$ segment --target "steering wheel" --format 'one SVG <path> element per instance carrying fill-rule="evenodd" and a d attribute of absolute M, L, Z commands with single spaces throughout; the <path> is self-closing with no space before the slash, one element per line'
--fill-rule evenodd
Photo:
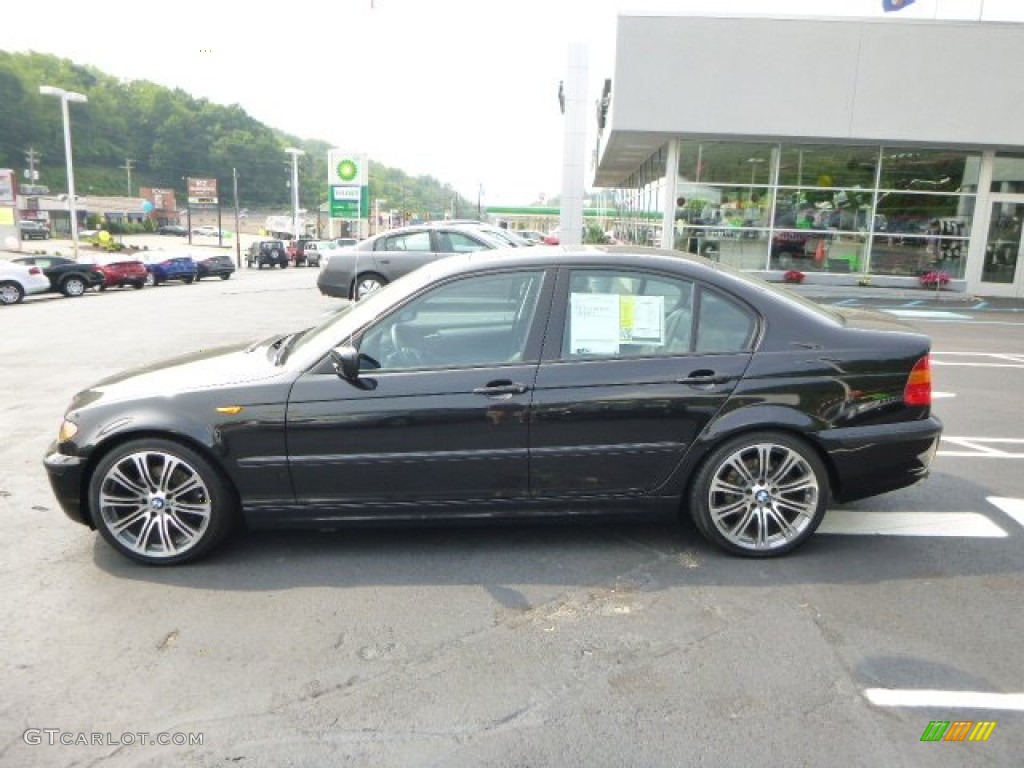
<path fill-rule="evenodd" d="M 430 364 L 429 359 L 418 349 L 404 345 L 400 339 L 399 328 L 400 324 L 396 322 L 390 326 L 390 338 L 393 348 L 394 357 L 391 361 L 403 366 L 416 367 Z"/>

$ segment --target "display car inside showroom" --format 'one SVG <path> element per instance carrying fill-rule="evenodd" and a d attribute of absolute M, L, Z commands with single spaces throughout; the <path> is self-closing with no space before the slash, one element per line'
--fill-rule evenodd
<path fill-rule="evenodd" d="M 619 16 L 615 70 L 600 105 L 596 184 L 615 189 L 622 216 L 620 239 L 694 252 L 778 279 L 791 268 L 803 272 L 811 283 L 913 287 L 928 285 L 985 296 L 1024 297 L 1024 262 L 1021 239 L 1024 216 L 1024 96 L 1007 73 L 1020 70 L 1024 25 L 1006 23 L 917 19 L 781 19 L 640 14 Z"/>

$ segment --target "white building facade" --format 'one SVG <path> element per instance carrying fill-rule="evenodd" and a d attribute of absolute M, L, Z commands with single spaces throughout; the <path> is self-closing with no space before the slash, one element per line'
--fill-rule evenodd
<path fill-rule="evenodd" d="M 731 265 L 777 277 L 792 268 L 814 275 L 819 282 L 918 285 L 924 275 L 939 273 L 952 289 L 987 296 L 1024 297 L 1024 259 L 1021 234 L 1024 217 L 1024 32 L 1024 24 L 894 19 L 832 19 L 630 15 L 619 17 L 615 68 L 610 99 L 596 155 L 595 185 L 616 188 L 620 237 L 635 242 L 703 253 Z"/>

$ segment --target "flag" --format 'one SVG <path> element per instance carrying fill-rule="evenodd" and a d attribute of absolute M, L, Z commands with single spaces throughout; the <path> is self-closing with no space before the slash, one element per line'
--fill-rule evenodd
<path fill-rule="evenodd" d="M 912 4 L 916 0 L 882 0 L 883 12 L 889 12 L 898 11 Z"/>

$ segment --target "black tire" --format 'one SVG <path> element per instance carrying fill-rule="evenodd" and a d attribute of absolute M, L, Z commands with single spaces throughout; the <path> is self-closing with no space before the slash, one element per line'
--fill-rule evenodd
<path fill-rule="evenodd" d="M 157 285 L 158 283 L 153 272 L 147 272 L 147 275 L 145 279 L 145 285 L 153 287 Z"/>
<path fill-rule="evenodd" d="M 24 298 L 25 294 L 24 290 L 20 284 L 11 281 L 0 282 L 0 305 L 12 305 L 20 303 Z"/>
<path fill-rule="evenodd" d="M 86 281 L 81 277 L 77 275 L 72 275 L 65 278 L 61 283 L 60 290 L 67 297 L 78 297 L 83 295 L 88 288 Z"/>
<path fill-rule="evenodd" d="M 141 289 L 145 287 L 145 282 L 143 281 L 133 282 L 132 287 L 137 290 Z"/>
<path fill-rule="evenodd" d="M 226 280 L 230 279 L 231 275 L 230 273 L 226 274 L 223 274 L 220 276 L 222 280 Z"/>
<path fill-rule="evenodd" d="M 235 492 L 213 465 L 196 451 L 180 443 L 158 438 L 144 438 L 117 445 L 101 459 L 91 475 L 88 491 L 89 512 L 100 533 L 115 550 L 136 561 L 151 565 L 171 565 L 193 561 L 209 553 L 229 532 L 239 512 Z"/>
<path fill-rule="evenodd" d="M 258 262 L 258 269 L 262 270 L 264 266 L 264 262 L 262 260 Z"/>
<path fill-rule="evenodd" d="M 723 443 L 706 458 L 692 481 L 689 497 L 689 509 L 696 526 L 707 539 L 728 552 L 749 557 L 772 557 L 790 552 L 804 543 L 815 531 L 823 518 L 829 498 L 829 476 L 823 461 L 814 448 L 800 438 L 781 432 L 757 432 L 738 436 Z"/>
<path fill-rule="evenodd" d="M 191 284 L 196 281 L 198 280 L 198 278 L 193 276 L 189 276 L 182 279 L 185 284 Z"/>
<path fill-rule="evenodd" d="M 382 276 L 376 273 L 368 272 L 359 275 L 353 282 L 350 292 L 350 299 L 357 300 L 372 292 L 378 290 L 388 284 L 388 280 Z"/>

